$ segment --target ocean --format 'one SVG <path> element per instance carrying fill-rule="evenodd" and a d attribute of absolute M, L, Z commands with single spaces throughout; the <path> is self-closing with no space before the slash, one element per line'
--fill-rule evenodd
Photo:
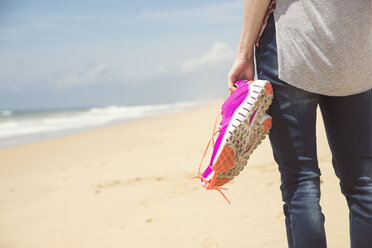
<path fill-rule="evenodd" d="M 180 102 L 177 103 L 150 105 L 125 106 L 113 105 L 98 107 L 75 108 L 26 110 L 12 110 L 0 109 L 0 148 L 10 147 L 33 142 L 67 135 L 81 132 L 87 130 L 105 126 L 127 122 L 162 114 L 180 111 L 201 104 L 197 102 Z"/>

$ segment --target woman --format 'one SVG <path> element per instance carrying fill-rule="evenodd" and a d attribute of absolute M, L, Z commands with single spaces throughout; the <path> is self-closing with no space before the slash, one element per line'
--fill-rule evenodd
<path fill-rule="evenodd" d="M 341 191 L 345 195 L 350 211 L 350 237 L 351 247 L 372 247 L 372 55 L 372 0 L 334 0 L 322 1 L 280 0 L 276 1 L 264 0 L 245 0 L 244 14 L 241 39 L 234 64 L 228 75 L 228 85 L 230 93 L 235 90 L 234 82 L 243 79 L 250 80 L 254 78 L 253 48 L 256 43 L 255 56 L 256 60 L 257 78 L 271 81 L 274 91 L 274 99 L 269 111 L 273 122 L 270 137 L 273 153 L 281 175 L 281 190 L 284 203 L 283 209 L 286 219 L 288 247 L 326 247 L 324 219 L 319 203 L 320 197 L 320 172 L 317 161 L 315 125 L 317 105 L 321 110 L 328 139 L 332 153 L 334 170 L 340 181 Z"/>

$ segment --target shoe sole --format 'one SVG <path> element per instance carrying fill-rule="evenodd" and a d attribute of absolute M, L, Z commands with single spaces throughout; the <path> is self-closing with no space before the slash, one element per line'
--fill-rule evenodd
<path fill-rule="evenodd" d="M 252 144 L 248 147 L 243 147 L 247 151 L 242 154 L 236 154 L 235 166 L 230 170 L 224 173 L 218 174 L 217 176 L 217 180 L 222 179 L 219 181 L 226 181 L 227 179 L 231 180 L 235 177 L 239 175 L 239 174 L 244 168 L 250 156 L 253 152 L 262 142 L 265 139 L 271 128 L 272 123 L 272 119 L 271 117 L 267 115 L 266 118 L 264 115 L 262 123 L 263 124 L 257 125 L 257 128 L 253 130 L 253 132 L 248 139 L 247 144 Z"/>
<path fill-rule="evenodd" d="M 260 80 L 255 80 L 250 86 L 250 92 L 242 104 L 235 110 L 224 137 L 225 141 L 220 151 L 216 156 L 217 160 L 210 168 L 214 171 L 206 178 L 209 180 L 217 173 L 215 180 L 210 183 L 214 186 L 222 186 L 237 176 L 244 167 L 250 155 L 253 151 L 262 141 L 268 133 L 271 127 L 271 117 L 265 118 L 262 124 L 261 119 L 272 102 L 273 94 L 272 86 L 268 81 Z"/>

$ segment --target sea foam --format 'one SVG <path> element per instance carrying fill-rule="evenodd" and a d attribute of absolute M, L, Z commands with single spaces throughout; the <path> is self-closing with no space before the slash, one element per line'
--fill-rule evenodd
<path fill-rule="evenodd" d="M 49 133 L 80 129 L 86 129 L 117 123 L 148 117 L 164 113 L 173 112 L 197 105 L 197 102 L 182 102 L 180 103 L 151 105 L 125 106 L 112 105 L 103 107 L 97 107 L 82 109 L 46 110 L 38 111 L 34 110 L 30 111 L 4 110 L 0 110 L 0 141 L 7 139 L 22 138 L 23 136 Z"/>

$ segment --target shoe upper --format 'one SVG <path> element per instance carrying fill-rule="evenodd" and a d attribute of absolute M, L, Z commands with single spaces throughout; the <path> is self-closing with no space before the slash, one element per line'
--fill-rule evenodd
<path fill-rule="evenodd" d="M 236 82 L 237 88 L 227 99 L 222 106 L 221 110 L 222 112 L 222 119 L 219 130 L 220 130 L 219 135 L 216 141 L 213 151 L 209 166 L 207 168 L 202 175 L 204 178 L 208 177 L 212 171 L 211 167 L 223 140 L 227 128 L 235 111 L 241 104 L 244 100 L 249 92 L 250 86 L 250 81 L 245 80 L 241 80 Z"/>

